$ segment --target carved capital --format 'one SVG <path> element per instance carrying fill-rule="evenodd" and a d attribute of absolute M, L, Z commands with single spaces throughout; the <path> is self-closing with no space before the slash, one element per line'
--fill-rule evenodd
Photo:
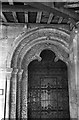
<path fill-rule="evenodd" d="M 18 69 L 17 68 L 13 68 L 12 74 L 16 75 L 18 73 Z"/>

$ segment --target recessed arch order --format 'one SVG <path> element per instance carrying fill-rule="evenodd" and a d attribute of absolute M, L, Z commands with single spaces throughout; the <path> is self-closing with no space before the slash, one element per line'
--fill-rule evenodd
<path fill-rule="evenodd" d="M 41 28 L 35 28 L 28 30 L 21 34 L 20 35 L 20 36 L 15 39 L 12 46 L 11 47 L 9 54 L 8 52 L 7 63 L 7 67 L 13 69 L 11 77 L 11 91 L 10 89 L 11 96 L 13 99 L 11 103 L 10 104 L 10 118 L 15 118 L 16 114 L 16 96 L 17 94 L 18 98 L 22 98 L 22 100 L 20 99 L 18 99 L 18 107 L 19 111 L 18 114 L 17 112 L 19 119 L 21 115 L 22 118 L 26 118 L 27 116 L 27 93 L 28 75 L 28 66 L 30 62 L 37 59 L 39 62 L 42 58 L 41 59 L 40 54 L 43 50 L 48 49 L 54 52 L 56 56 L 56 60 L 59 59 L 60 59 L 69 65 L 70 62 L 70 47 L 72 43 L 72 39 L 70 39 L 70 33 L 62 29 L 53 27 L 47 28 L 48 27 L 43 27 Z M 74 89 L 75 83 L 74 76 L 72 80 L 72 78 L 73 74 L 71 74 L 73 69 L 71 69 L 70 78 L 69 83 L 70 81 L 69 88 L 69 93 L 70 109 L 70 113 L 72 117 L 74 111 L 76 113 L 76 110 L 73 108 L 76 108 L 76 105 L 71 105 L 74 104 L 75 104 L 75 102 L 73 103 L 70 101 L 73 101 L 72 97 L 73 95 L 73 90 L 71 89 Z M 22 109 L 21 114 L 20 112 L 20 104 Z M 72 86 L 71 82 L 73 82 L 74 86 Z M 15 85 L 18 83 L 19 85 L 19 87 Z M 17 93 L 17 89 L 18 89 L 18 96 Z M 73 67 L 73 65 L 71 65 L 69 66 Z M 74 101 L 76 99 L 74 96 Z M 25 63 L 25 68 L 24 65 L 24 61 Z M 22 97 L 19 96 L 22 94 Z M 13 98 L 15 95 L 15 99 Z M 21 84 L 19 83 L 20 81 L 21 83 Z M 22 101 L 22 105 L 21 103 Z M 74 115 L 76 116 L 76 114 Z M 20 86 L 21 85 L 23 86 Z"/>
<path fill-rule="evenodd" d="M 7 66 L 10 67 L 18 68 L 18 66 L 20 66 L 23 59 L 26 53 L 29 53 L 27 52 L 31 50 L 33 49 L 32 55 L 33 53 L 33 52 L 37 51 L 37 53 L 42 51 L 42 50 L 46 48 L 50 49 L 55 52 L 58 50 L 58 52 L 61 56 L 60 58 L 64 59 L 61 57 L 65 54 L 63 53 L 68 54 L 69 52 L 69 47 L 71 43 L 70 36 L 68 33 L 62 30 L 57 29 L 53 28 L 37 28 L 33 30 L 25 33 L 22 35 L 21 35 L 17 38 L 16 39 L 14 42 L 12 47 L 10 51 L 12 52 L 10 53 L 9 54 L 7 60 Z M 40 45 L 41 47 L 41 48 L 39 47 Z M 19 64 L 19 65 L 16 64 L 20 63 Z M 37 49 L 39 48 L 40 50 Z M 68 55 L 64 56 L 65 57 Z M 35 47 L 35 51 L 34 49 Z"/>

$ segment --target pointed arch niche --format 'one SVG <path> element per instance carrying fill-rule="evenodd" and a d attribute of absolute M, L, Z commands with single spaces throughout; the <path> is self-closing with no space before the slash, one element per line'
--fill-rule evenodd
<path fill-rule="evenodd" d="M 41 52 L 45 50 L 47 50 L 52 51 L 55 55 L 54 61 L 57 62 L 61 60 L 62 61 L 66 64 L 68 71 L 68 84 L 69 98 L 69 102 L 70 118 L 77 118 L 77 114 L 78 114 L 77 110 L 76 97 L 76 92 L 75 73 L 75 65 L 73 59 L 71 59 L 70 46 L 72 43 L 72 39 L 71 41 L 69 33 L 63 30 L 55 28 L 38 28 L 31 30 L 21 35 L 15 40 L 12 48 L 11 49 L 11 53 L 9 53 L 9 55 L 7 59 L 7 67 L 12 68 L 12 71 L 10 79 L 10 90 L 9 109 L 9 113 L 8 113 L 10 118 L 26 118 L 28 117 L 27 113 L 28 109 L 27 111 L 28 99 L 27 101 L 28 93 L 28 67 L 31 62 L 35 60 L 40 61 L 38 62 L 42 61 Z"/>

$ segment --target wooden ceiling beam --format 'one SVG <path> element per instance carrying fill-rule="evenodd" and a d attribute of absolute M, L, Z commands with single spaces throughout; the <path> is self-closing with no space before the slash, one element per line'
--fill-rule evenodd
<path fill-rule="evenodd" d="M 74 26 L 71 22 L 70 24 L 70 29 L 71 31 L 74 27 Z"/>
<path fill-rule="evenodd" d="M 27 2 L 25 1 L 30 2 L 78 2 L 78 0 L 73 1 L 75 0 L 14 0 L 14 2 Z M 7 0 L 1 0 L 1 2 L 7 2 Z"/>
<path fill-rule="evenodd" d="M 50 24 L 54 15 L 51 13 L 50 14 L 48 20 L 48 22 L 46 23 Z"/>
<path fill-rule="evenodd" d="M 3 13 L 1 11 L 0 17 L 1 15 L 2 20 L 7 23 L 7 20 Z"/>
<path fill-rule="evenodd" d="M 58 20 L 59 16 L 54 16 L 54 19 L 51 21 L 56 23 L 57 22 L 58 24 Z"/>
<path fill-rule="evenodd" d="M 27 7 L 24 5 L 3 5 L 2 8 L 2 12 L 40 12 L 41 10 L 31 7 L 27 6 Z"/>
<path fill-rule="evenodd" d="M 63 17 L 60 17 L 58 22 L 59 24 L 63 21 Z"/>
<path fill-rule="evenodd" d="M 28 13 L 25 12 L 25 23 L 28 23 Z"/>
<path fill-rule="evenodd" d="M 59 28 L 57 27 L 61 28 L 63 27 L 65 30 L 66 28 L 69 29 L 69 25 L 59 24 L 46 24 L 34 23 L 15 23 L 7 22 L 3 22 L 1 23 L 0 21 L 0 24 L 7 26 L 14 26 L 12 27 L 19 26 L 23 26 L 28 25 L 28 27 L 31 27 L 38 26 L 36 27 L 41 26 L 52 27 L 56 27 Z"/>
<path fill-rule="evenodd" d="M 70 30 L 74 29 L 72 28 L 75 27 L 69 19 L 67 23 L 70 27 Z M 77 25 L 76 24 L 76 26 L 77 26 Z"/>
<path fill-rule="evenodd" d="M 77 13 L 69 11 L 69 10 L 63 8 L 59 8 L 55 7 L 52 6 L 52 8 L 43 4 L 44 3 L 40 3 L 34 2 L 36 3 L 31 2 L 27 3 L 32 6 L 31 7 L 27 6 L 27 7 L 23 5 L 18 5 L 20 6 L 16 5 L 3 5 L 2 8 L 2 12 L 41 12 L 39 11 L 45 12 L 52 13 L 58 16 L 63 17 L 69 19 L 67 18 L 71 18 L 72 20 L 72 18 L 76 20 L 79 20 L 79 15 L 78 17 Z"/>
<path fill-rule="evenodd" d="M 15 22 L 19 22 L 18 21 L 17 17 L 16 12 L 12 12 L 13 17 Z"/>
<path fill-rule="evenodd" d="M 16 12 L 13 11 L 12 14 L 15 22 L 19 22 L 18 21 L 17 17 Z M 13 0 L 8 0 L 9 4 L 13 6 L 14 5 Z"/>
<path fill-rule="evenodd" d="M 25 17 L 25 23 L 28 23 L 28 12 L 26 12 L 24 13 Z M 25 7 L 27 4 L 28 3 L 24 3 Z"/>
<path fill-rule="evenodd" d="M 42 14 L 42 12 L 38 12 L 37 15 L 36 19 L 36 23 L 40 23 Z"/>
<path fill-rule="evenodd" d="M 73 4 L 67 4 L 63 6 L 66 8 L 74 8 L 79 7 L 79 3 L 75 3 Z"/>
<path fill-rule="evenodd" d="M 28 3 L 32 6 L 41 10 L 44 11 L 55 14 L 55 15 L 64 17 L 65 18 L 71 18 L 72 20 L 72 18 L 76 20 L 79 20 L 79 16 L 74 12 L 72 12 L 64 8 L 60 8 L 54 7 L 52 5 L 52 7 L 45 5 L 47 4 L 35 2 L 35 3 L 32 2 Z"/>

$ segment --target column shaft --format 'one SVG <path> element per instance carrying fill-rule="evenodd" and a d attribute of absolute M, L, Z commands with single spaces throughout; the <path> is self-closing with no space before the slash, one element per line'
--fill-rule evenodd
<path fill-rule="evenodd" d="M 21 115 L 20 117 L 21 113 L 21 96 L 22 98 L 21 93 L 21 86 L 22 76 L 23 70 L 19 70 L 18 75 L 17 88 L 17 119 L 18 117 L 20 120 Z"/>
<path fill-rule="evenodd" d="M 77 99 L 78 111 L 78 120 L 79 120 L 79 31 L 78 29 L 77 38 Z"/>
<path fill-rule="evenodd" d="M 78 29 L 75 29 L 73 30 L 71 37 L 73 39 L 73 43 L 72 43 L 72 51 L 73 51 L 73 65 L 74 65 L 74 70 L 75 72 L 73 73 L 74 74 L 73 79 L 75 77 L 74 81 L 75 81 L 75 85 L 76 85 L 76 105 L 77 105 L 77 119 L 79 119 L 78 115 L 79 116 L 79 111 L 78 111 L 78 108 L 79 108 L 79 101 L 78 98 L 79 98 L 79 32 Z M 72 68 L 71 71 L 72 71 Z M 75 74 L 74 73 L 75 73 Z"/>
<path fill-rule="evenodd" d="M 21 118 L 23 118 L 27 119 L 27 94 L 28 88 L 27 90 L 28 86 L 27 82 L 28 80 L 28 72 L 26 70 L 23 74 L 22 84 L 22 88 L 21 92 L 22 98 L 21 96 L 22 100 L 21 103 L 22 101 L 22 109 L 21 114 Z"/>
<path fill-rule="evenodd" d="M 10 97 L 10 119 L 16 119 L 16 97 L 17 83 L 17 75 L 18 69 L 13 69 L 12 76 L 11 77 L 11 81 L 10 90 L 11 88 Z"/>
<path fill-rule="evenodd" d="M 75 75 L 75 66 L 74 61 L 73 63 L 69 63 L 68 68 L 68 74 L 69 80 L 68 78 L 69 92 L 69 98 L 70 112 L 70 118 L 75 119 L 73 118 L 77 118 L 77 98 L 76 94 L 77 96 L 76 92 L 76 88 Z"/>
<path fill-rule="evenodd" d="M 5 111 L 5 116 L 4 116 L 6 119 L 9 118 L 9 106 L 10 102 L 9 104 L 9 99 L 10 95 L 9 97 L 10 93 L 10 81 L 12 72 L 12 68 L 7 68 L 6 71 L 6 81 L 7 79 L 6 83 L 7 81 L 7 86 L 6 91 L 7 89 L 6 94 L 6 99 L 5 103 L 6 101 L 5 106 L 6 110 Z"/>

